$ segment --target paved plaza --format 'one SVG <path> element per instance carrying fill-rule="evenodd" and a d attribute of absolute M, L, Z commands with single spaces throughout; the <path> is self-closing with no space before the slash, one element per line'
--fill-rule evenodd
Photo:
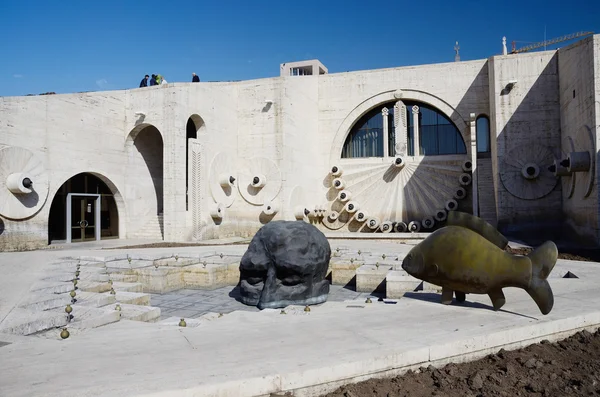
<path fill-rule="evenodd" d="M 507 303 L 499 312 L 493 311 L 488 296 L 468 295 L 465 304 L 441 305 L 439 293 L 430 291 L 410 292 L 398 300 L 378 299 L 383 295 L 356 292 L 350 287 L 333 285 L 327 303 L 312 306 L 309 313 L 299 306 L 287 307 L 284 316 L 279 309 L 258 311 L 239 302 L 237 287 L 225 287 L 212 290 L 186 289 L 160 294 L 150 294 L 149 306 L 160 309 L 160 315 L 151 321 L 123 319 L 87 329 L 73 329 L 70 338 L 63 340 L 57 337 L 60 328 L 26 336 L 0 332 L 0 391 L 7 396 L 106 396 L 113 395 L 152 396 L 249 397 L 289 391 L 295 396 L 318 396 L 340 385 L 373 377 L 399 374 L 411 368 L 470 360 L 502 349 L 513 349 L 546 339 L 555 340 L 583 329 L 596 329 L 600 324 L 600 263 L 559 260 L 549 279 L 555 295 L 554 310 L 544 317 L 526 292 L 512 288 L 505 289 Z M 208 254 L 241 255 L 247 247 L 243 245 L 131 250 L 102 250 L 93 245 L 81 250 L 76 246 L 44 251 L 0 254 L 0 267 L 5 276 L 0 279 L 1 327 L 13 317 L 32 288 L 48 277 L 48 264 L 66 257 L 118 256 L 126 252 L 142 256 L 162 254 L 197 255 Z M 358 251 L 373 256 L 406 254 L 412 246 L 395 242 L 331 240 L 332 247 Z M 178 327 L 179 317 L 186 317 L 187 327 Z M 563 278 L 569 271 L 579 278 Z M 372 304 L 364 302 L 371 295 Z"/>
<path fill-rule="evenodd" d="M 260 312 L 260 310 L 254 306 L 249 306 L 244 304 L 239 301 L 239 287 L 225 287 L 209 291 L 205 290 L 185 289 L 174 292 L 163 294 L 151 294 L 151 305 L 161 308 L 161 320 L 173 317 L 198 318 L 208 313 L 219 313 L 226 314 L 236 311 Z M 375 293 L 356 292 L 351 286 L 346 287 L 337 285 L 331 285 L 328 302 L 340 302 L 353 300 L 362 303 L 369 297 L 373 300 L 377 300 L 383 298 L 384 294 L 375 292 Z"/>

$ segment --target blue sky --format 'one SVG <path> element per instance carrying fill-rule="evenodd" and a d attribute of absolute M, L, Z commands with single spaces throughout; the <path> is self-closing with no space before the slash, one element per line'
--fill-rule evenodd
<path fill-rule="evenodd" d="M 600 0 L 568 1 L 451 1 L 445 0 L 411 1 L 392 0 L 384 1 L 273 1 L 269 0 L 207 1 L 161 1 L 105 0 L 100 2 L 83 0 L 0 0 L 0 96 L 35 94 L 51 91 L 58 93 L 136 88 L 144 74 L 163 74 L 169 82 L 191 81 L 191 73 L 196 72 L 203 81 L 243 80 L 279 76 L 279 63 L 316 58 L 325 64 L 330 73 L 454 61 L 454 42 L 459 40 L 461 60 L 486 58 L 501 52 L 501 37 L 506 35 L 509 43 L 516 39 L 518 47 L 544 39 L 544 28 L 548 39 L 583 30 L 600 33 Z"/>

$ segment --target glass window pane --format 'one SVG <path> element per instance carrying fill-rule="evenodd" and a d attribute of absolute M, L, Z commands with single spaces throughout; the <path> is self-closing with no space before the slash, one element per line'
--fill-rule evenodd
<path fill-rule="evenodd" d="M 484 153 L 490 151 L 490 142 L 489 119 L 485 116 L 479 116 L 476 121 L 476 128 L 477 150 L 478 153 Z"/>

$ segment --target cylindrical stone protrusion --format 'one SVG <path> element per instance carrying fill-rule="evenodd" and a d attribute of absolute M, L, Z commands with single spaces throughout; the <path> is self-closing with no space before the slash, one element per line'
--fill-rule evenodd
<path fill-rule="evenodd" d="M 430 229 L 434 226 L 435 222 L 432 217 L 427 217 L 423 219 L 421 223 L 424 229 Z"/>
<path fill-rule="evenodd" d="M 356 212 L 354 216 L 354 219 L 359 222 L 363 222 L 367 220 L 368 218 L 368 217 L 367 213 L 363 210 L 360 210 Z"/>
<path fill-rule="evenodd" d="M 445 221 L 447 217 L 447 213 L 445 209 L 440 210 L 436 211 L 436 213 L 434 217 L 436 221 L 440 222 Z"/>
<path fill-rule="evenodd" d="M 393 223 L 390 221 L 386 221 L 382 222 L 380 226 L 379 225 L 380 230 L 384 233 L 389 233 L 393 231 Z"/>
<path fill-rule="evenodd" d="M 335 178 L 332 182 L 332 187 L 338 190 L 342 190 L 345 188 L 345 184 L 343 180 L 340 178 Z"/>
<path fill-rule="evenodd" d="M 447 211 L 453 211 L 458 209 L 458 204 L 455 200 L 451 199 L 446 202 L 445 207 Z"/>
<path fill-rule="evenodd" d="M 353 201 L 351 201 L 347 203 L 344 208 L 347 212 L 352 214 L 356 212 L 359 208 L 357 203 Z"/>
<path fill-rule="evenodd" d="M 472 172 L 473 166 L 471 160 L 465 160 L 462 165 L 462 170 L 465 172 Z"/>
<path fill-rule="evenodd" d="M 375 217 L 374 217 L 367 219 L 367 226 L 372 230 L 377 230 L 378 226 L 379 228 L 380 223 L 379 219 Z"/>
<path fill-rule="evenodd" d="M 32 179 L 24 173 L 14 173 L 7 176 L 6 182 L 6 187 L 13 193 L 18 194 L 31 193 L 32 189 L 31 188 L 33 184 Z"/>
<path fill-rule="evenodd" d="M 414 233 L 419 232 L 421 227 L 420 223 L 415 221 L 411 221 L 408 225 L 408 231 L 412 233 Z"/>
<path fill-rule="evenodd" d="M 591 161 L 589 152 L 571 152 L 568 156 L 568 165 L 567 167 L 569 172 L 585 172 L 589 171 L 591 165 Z"/>
<path fill-rule="evenodd" d="M 466 196 L 466 191 L 464 188 L 460 187 L 458 187 L 455 192 L 453 197 L 457 200 L 461 200 L 465 198 Z"/>
<path fill-rule="evenodd" d="M 466 186 L 470 184 L 472 180 L 471 175 L 467 174 L 468 173 L 464 173 L 459 176 L 459 182 L 462 186 Z"/>
<path fill-rule="evenodd" d="M 350 200 L 351 198 L 351 192 L 347 190 L 343 190 L 339 192 L 336 199 L 342 202 L 346 202 Z"/>
<path fill-rule="evenodd" d="M 395 232 L 402 233 L 406 232 L 407 230 L 407 224 L 404 222 L 397 222 L 394 226 Z"/>
<path fill-rule="evenodd" d="M 253 178 L 251 184 L 252 186 L 256 188 L 260 188 L 264 187 L 267 182 L 266 177 L 265 175 L 261 174 L 256 174 Z"/>
<path fill-rule="evenodd" d="M 339 166 L 335 165 L 331 167 L 330 174 L 335 177 L 338 177 L 342 175 L 343 171 L 343 169 Z"/>
<path fill-rule="evenodd" d="M 393 164 L 393 166 L 397 168 L 400 168 L 404 167 L 405 163 L 405 161 L 402 156 L 398 156 L 394 159 Z"/>

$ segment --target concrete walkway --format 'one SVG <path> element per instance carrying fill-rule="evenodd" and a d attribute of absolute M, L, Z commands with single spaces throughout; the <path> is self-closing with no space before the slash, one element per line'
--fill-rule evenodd
<path fill-rule="evenodd" d="M 61 340 L 0 335 L 0 394 L 10 396 L 126 396 L 259 396 L 281 391 L 294 391 L 294 396 L 315 396 L 348 382 L 376 376 L 397 374 L 411 367 L 471 359 L 502 348 L 514 348 L 544 339 L 553 339 L 567 335 L 585 327 L 593 328 L 600 324 L 600 264 L 566 261 L 559 261 L 549 280 L 555 292 L 555 307 L 548 316 L 541 315 L 531 298 L 522 290 L 506 289 L 507 305 L 500 311 L 494 313 L 486 296 L 469 295 L 467 304 L 448 306 L 439 305 L 439 294 L 411 292 L 395 303 L 328 302 L 305 313 L 302 308 L 286 310 L 287 314 L 280 314 L 280 310 L 268 310 L 258 313 L 236 312 L 198 322 L 196 327 L 183 328 L 159 323 L 143 323 L 124 320 Z M 18 295 L 27 291 L 27 284 L 35 280 L 40 264 L 66 253 L 38 252 L 0 255 L 0 269 L 4 269 L 0 284 L 0 302 L 8 307 L 16 298 L 4 295 Z M 407 251 L 410 246 L 385 242 L 336 242 L 331 246 L 344 245 L 357 249 L 393 252 Z M 192 252 L 214 249 L 228 253 L 243 253 L 246 246 L 194 247 Z M 569 270 L 580 278 L 561 278 Z M 72 250 L 68 255 L 91 254 Z M 1 341 L 13 343 L 2 346 Z"/>

